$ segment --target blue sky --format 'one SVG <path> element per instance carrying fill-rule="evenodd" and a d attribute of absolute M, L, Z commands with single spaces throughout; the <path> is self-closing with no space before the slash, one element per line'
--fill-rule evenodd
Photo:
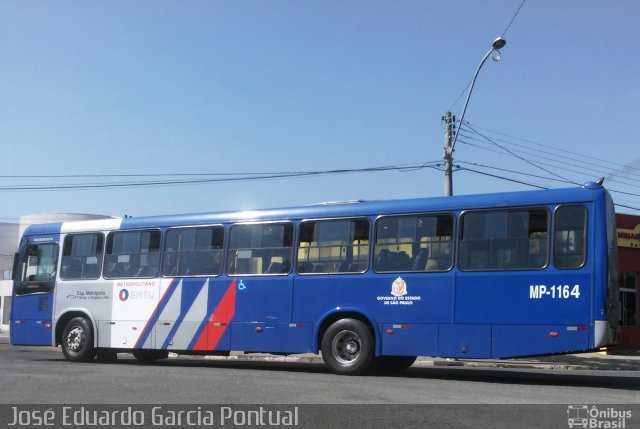
<path fill-rule="evenodd" d="M 134 216 L 288 206 L 349 199 L 386 199 L 443 195 L 443 173 L 434 168 L 244 182 L 90 190 L 5 190 L 20 185 L 67 184 L 150 180 L 146 178 L 27 178 L 14 176 L 106 174 L 230 173 L 334 170 L 394 165 L 416 165 L 442 160 L 443 132 L 441 117 L 450 107 L 459 117 L 465 97 L 454 104 L 494 39 L 503 32 L 522 0 L 461 1 L 319 1 L 172 1 L 22 2 L 0 1 L 0 221 L 14 221 L 21 215 L 50 212 L 71 212 Z M 500 63 L 487 62 L 480 73 L 465 120 L 494 143 L 467 129 L 456 146 L 455 165 L 547 187 L 565 187 L 570 185 L 542 177 L 562 178 L 579 183 L 605 175 L 618 203 L 640 209 L 640 180 L 638 134 L 640 3 L 636 1 L 527 0 L 506 35 Z M 454 194 L 469 194 L 534 188 L 468 171 L 454 172 Z M 503 146 L 529 161 L 518 159 L 493 143 Z M 620 212 L 640 213 L 620 206 Z"/>

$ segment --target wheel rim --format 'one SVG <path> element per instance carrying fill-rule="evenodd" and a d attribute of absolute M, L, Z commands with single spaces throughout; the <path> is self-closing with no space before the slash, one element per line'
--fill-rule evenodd
<path fill-rule="evenodd" d="M 361 353 L 362 346 L 360 337 L 355 332 L 348 330 L 343 330 L 334 336 L 332 343 L 332 353 L 337 361 L 343 364 L 351 364 L 357 360 Z"/>
<path fill-rule="evenodd" d="M 74 352 L 77 352 L 83 347 L 85 339 L 85 334 L 84 330 L 80 327 L 75 327 L 71 329 L 67 335 L 66 341 L 67 349 Z"/>

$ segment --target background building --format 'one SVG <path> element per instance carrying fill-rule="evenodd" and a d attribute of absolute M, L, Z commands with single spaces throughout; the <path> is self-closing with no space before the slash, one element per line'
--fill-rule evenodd
<path fill-rule="evenodd" d="M 11 281 L 11 274 L 14 257 L 17 248 L 19 233 L 19 225 L 10 223 L 0 223 L 0 329 L 5 330 L 8 328 L 10 315 L 12 282 Z"/>
<path fill-rule="evenodd" d="M 640 275 L 640 216 L 617 214 L 616 218 L 618 247 L 620 259 L 621 280 L 620 285 L 621 306 L 620 319 L 622 329 L 621 347 L 632 348 L 640 348 L 640 323 L 638 315 L 638 309 L 640 305 L 638 294 L 638 279 Z"/>

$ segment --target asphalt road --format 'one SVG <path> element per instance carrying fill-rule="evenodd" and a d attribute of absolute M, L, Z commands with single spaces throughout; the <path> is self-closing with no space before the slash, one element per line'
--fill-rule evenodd
<path fill-rule="evenodd" d="M 402 412 L 398 405 L 417 404 L 487 404 L 565 404 L 562 413 L 566 416 L 566 404 L 640 404 L 640 371 L 570 370 L 555 369 L 551 370 L 457 367 L 414 367 L 399 375 L 349 377 L 330 374 L 323 365 L 316 363 L 208 360 L 203 358 L 171 358 L 152 365 L 139 365 L 131 355 L 121 353 L 116 363 L 69 363 L 57 348 L 15 347 L 3 342 L 0 346 L 0 403 L 7 404 L 333 404 L 380 404 Z M 450 423 L 441 427 L 486 427 L 472 408 L 462 407 L 463 412 L 454 408 Z M 498 408 L 492 413 L 500 415 L 508 428 L 509 417 Z M 494 415 L 486 417 L 493 427 L 501 427 Z M 513 418 L 528 410 L 514 407 Z M 517 427 L 529 427 L 520 419 Z M 420 424 L 430 422 L 419 417 Z"/>

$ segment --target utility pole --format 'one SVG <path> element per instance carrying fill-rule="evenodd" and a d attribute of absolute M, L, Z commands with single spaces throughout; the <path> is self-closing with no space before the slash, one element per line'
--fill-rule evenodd
<path fill-rule="evenodd" d="M 444 169 L 445 175 L 444 196 L 453 196 L 452 174 L 453 152 L 452 144 L 453 130 L 453 126 L 455 119 L 449 111 L 447 111 L 444 116 L 445 126 L 444 151 Z"/>

